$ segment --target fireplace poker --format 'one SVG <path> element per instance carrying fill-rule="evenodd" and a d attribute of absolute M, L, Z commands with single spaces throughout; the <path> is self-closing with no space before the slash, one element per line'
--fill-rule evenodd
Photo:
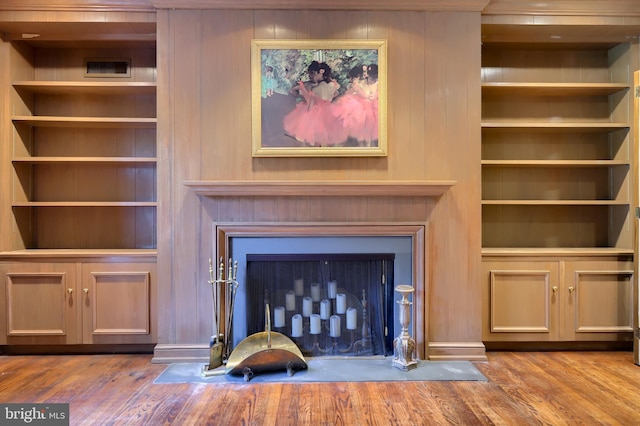
<path fill-rule="evenodd" d="M 232 259 L 229 259 L 228 270 L 228 276 L 226 282 L 228 286 L 227 289 L 229 298 L 229 302 L 226 304 L 228 308 L 226 317 L 227 323 L 227 332 L 224 337 L 225 359 L 228 359 L 231 353 L 231 338 L 233 327 L 234 305 L 235 305 L 236 291 L 239 285 L 236 278 L 237 276 L 238 262 L 234 261 L 232 269 Z"/>

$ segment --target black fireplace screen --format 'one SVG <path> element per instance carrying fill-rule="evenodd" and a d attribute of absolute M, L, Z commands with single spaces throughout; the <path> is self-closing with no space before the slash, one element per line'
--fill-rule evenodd
<path fill-rule="evenodd" d="M 247 255 L 247 278 L 246 282 L 247 330 L 249 335 L 265 330 L 266 318 L 265 306 L 269 303 L 272 329 L 291 338 L 306 356 L 361 356 L 380 355 L 387 356 L 393 353 L 394 324 L 393 277 L 394 254 L 268 254 Z"/>

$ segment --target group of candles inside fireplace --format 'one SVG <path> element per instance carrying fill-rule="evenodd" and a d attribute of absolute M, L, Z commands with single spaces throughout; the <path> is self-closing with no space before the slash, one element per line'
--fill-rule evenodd
<path fill-rule="evenodd" d="M 285 306 L 279 306 L 274 309 L 274 328 L 286 328 L 286 314 L 296 312 L 297 300 L 302 297 L 302 314 L 294 313 L 291 317 L 291 337 L 296 338 L 303 336 L 303 317 L 309 320 L 309 333 L 313 335 L 322 334 L 322 320 L 329 320 L 329 337 L 339 338 L 341 334 L 342 320 L 341 315 L 346 316 L 346 330 L 357 330 L 357 308 L 347 306 L 347 295 L 343 293 L 338 293 L 337 282 L 332 280 L 327 283 L 327 298 L 321 300 L 321 288 L 319 283 L 313 283 L 310 287 L 310 296 L 304 296 L 304 279 L 294 279 L 294 289 L 289 291 L 285 295 Z M 314 312 L 314 304 L 319 307 L 319 312 Z M 335 313 L 332 314 L 332 301 L 335 305 Z"/>

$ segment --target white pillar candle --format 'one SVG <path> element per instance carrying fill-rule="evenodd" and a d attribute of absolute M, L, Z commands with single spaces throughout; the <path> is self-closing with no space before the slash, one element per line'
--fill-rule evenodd
<path fill-rule="evenodd" d="M 330 300 L 326 299 L 325 299 L 321 301 L 320 306 L 320 315 L 321 319 L 326 320 L 330 319 L 331 313 L 331 304 Z"/>
<path fill-rule="evenodd" d="M 292 329 L 291 336 L 294 337 L 302 337 L 303 333 L 302 332 L 302 316 L 299 314 L 294 314 L 292 318 Z"/>
<path fill-rule="evenodd" d="M 303 300 L 303 316 L 306 317 L 310 317 L 313 312 L 312 308 L 313 304 L 312 298 L 310 297 L 304 297 Z"/>
<path fill-rule="evenodd" d="M 274 308 L 274 325 L 276 328 L 280 328 L 285 326 L 285 308 L 281 306 Z"/>
<path fill-rule="evenodd" d="M 347 305 L 346 298 L 346 294 L 342 293 L 338 293 L 336 297 L 336 310 L 338 314 L 342 314 L 346 313 Z"/>
<path fill-rule="evenodd" d="M 286 294 L 286 303 L 285 303 L 287 312 L 288 311 L 294 311 L 296 308 L 296 296 L 294 291 L 288 291 Z"/>
<path fill-rule="evenodd" d="M 347 329 L 351 330 L 355 330 L 357 327 L 357 309 L 353 308 L 348 308 L 346 313 L 347 323 Z"/>
<path fill-rule="evenodd" d="M 299 278 L 301 279 L 295 279 L 294 283 L 294 287 L 295 295 L 298 296 L 303 296 L 304 294 L 304 283 L 303 279 Z"/>
<path fill-rule="evenodd" d="M 310 332 L 313 336 L 314 335 L 320 334 L 321 330 L 321 319 L 319 314 L 312 314 L 310 318 Z"/>
<path fill-rule="evenodd" d="M 319 302 L 320 300 L 320 284 L 318 283 L 313 283 L 311 286 L 311 297 L 314 302 Z"/>
<path fill-rule="evenodd" d="M 335 281 L 329 281 L 328 284 L 328 296 L 330 299 L 334 299 L 336 298 L 337 290 L 337 282 Z"/>
<path fill-rule="evenodd" d="M 335 338 L 340 337 L 341 331 L 340 317 L 336 315 L 332 315 L 330 318 L 330 337 L 334 337 Z"/>

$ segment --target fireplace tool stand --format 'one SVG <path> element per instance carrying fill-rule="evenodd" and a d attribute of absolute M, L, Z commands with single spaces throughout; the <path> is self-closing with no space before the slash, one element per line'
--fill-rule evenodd
<path fill-rule="evenodd" d="M 235 297 L 238 284 L 236 278 L 238 265 L 237 261 L 232 265 L 232 260 L 229 258 L 228 271 L 225 279 L 225 266 L 221 257 L 219 264 L 217 278 L 214 277 L 213 261 L 209 258 L 209 269 L 210 279 L 208 282 L 212 287 L 213 313 L 215 333 L 210 339 L 209 362 L 203 369 L 203 375 L 223 374 L 224 370 L 215 370 L 226 362 L 230 355 L 231 351 L 231 339 L 233 327 L 233 317 Z M 220 329 L 222 325 L 222 313 L 221 292 L 224 288 L 225 301 L 224 306 L 225 315 L 224 319 L 225 333 L 220 333 Z"/>

